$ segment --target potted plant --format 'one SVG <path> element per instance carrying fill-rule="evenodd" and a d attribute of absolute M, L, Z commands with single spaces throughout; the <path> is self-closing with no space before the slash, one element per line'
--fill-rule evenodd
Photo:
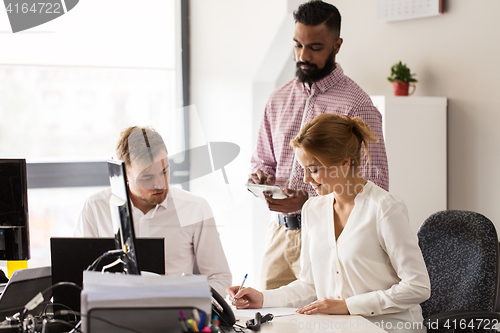
<path fill-rule="evenodd" d="M 391 67 L 391 76 L 387 78 L 392 84 L 393 82 L 394 94 L 397 96 L 409 96 L 409 89 L 410 83 L 414 83 L 419 82 L 413 77 L 417 74 L 411 74 L 410 70 L 407 65 L 400 62 L 395 64 Z M 415 85 L 412 85 L 413 87 L 411 94 L 415 91 Z"/>

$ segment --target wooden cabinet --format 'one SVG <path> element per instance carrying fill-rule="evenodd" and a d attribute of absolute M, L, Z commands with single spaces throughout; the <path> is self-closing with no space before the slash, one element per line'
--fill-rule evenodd
<path fill-rule="evenodd" d="M 408 207 L 411 227 L 416 231 L 425 219 L 430 215 L 438 211 L 447 209 L 447 99 L 443 97 L 372 96 L 371 97 L 374 104 L 382 114 L 383 120 L 383 129 L 389 168 L 389 182 L 390 192 L 402 198 Z"/>

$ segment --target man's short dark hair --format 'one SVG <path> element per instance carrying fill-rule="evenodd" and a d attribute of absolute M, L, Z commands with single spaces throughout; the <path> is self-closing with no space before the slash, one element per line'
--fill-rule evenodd
<path fill-rule="evenodd" d="M 324 23 L 331 31 L 337 32 L 337 38 L 340 37 L 341 21 L 341 17 L 340 13 L 337 8 L 333 5 L 319 0 L 311 0 L 311 1 L 304 3 L 293 13 L 295 21 L 295 23 L 299 22 L 305 25 L 316 26 Z"/>

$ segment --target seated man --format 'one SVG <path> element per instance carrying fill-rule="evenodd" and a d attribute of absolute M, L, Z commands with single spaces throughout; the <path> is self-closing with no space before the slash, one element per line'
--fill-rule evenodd
<path fill-rule="evenodd" d="M 122 132 L 116 148 L 117 158 L 125 162 L 136 237 L 163 237 L 165 241 L 165 274 L 192 274 L 195 257 L 200 273 L 208 277 L 209 284 L 221 295 L 225 295 L 225 289 L 231 285 L 231 275 L 211 210 L 205 199 L 175 187 L 169 187 L 169 165 L 167 149 L 161 136 L 152 128 L 129 127 Z M 108 188 L 93 195 L 86 201 L 74 231 L 74 236 L 93 237 L 114 237 L 114 233 L 109 202 L 112 191 Z"/>

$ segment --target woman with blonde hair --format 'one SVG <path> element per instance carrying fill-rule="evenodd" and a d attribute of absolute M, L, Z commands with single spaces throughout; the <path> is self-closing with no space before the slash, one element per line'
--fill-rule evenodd
<path fill-rule="evenodd" d="M 244 288 L 238 292 L 238 286 L 229 288 L 228 292 L 235 301 L 238 308 L 285 307 L 300 307 L 297 312 L 305 314 L 345 314 L 361 315 L 374 322 L 385 323 L 384 329 L 405 332 L 425 331 L 420 304 L 430 297 L 430 282 L 416 235 L 410 228 L 406 206 L 401 200 L 361 176 L 360 165 L 362 146 L 369 159 L 369 142 L 376 142 L 376 137 L 367 124 L 360 119 L 330 114 L 322 114 L 303 127 L 298 135 L 291 141 L 297 160 L 304 170 L 304 182 L 311 184 L 319 196 L 310 198 L 304 205 L 302 211 L 302 241 L 301 270 L 298 280 L 280 288 L 261 292 L 251 288 Z"/>

